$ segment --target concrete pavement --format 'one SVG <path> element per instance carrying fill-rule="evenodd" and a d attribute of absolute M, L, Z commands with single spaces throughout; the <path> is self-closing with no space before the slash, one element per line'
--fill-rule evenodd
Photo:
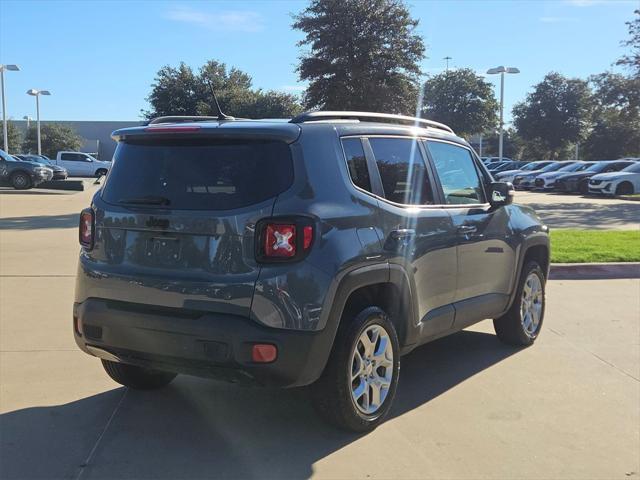
<path fill-rule="evenodd" d="M 334 431 L 317 419 L 305 392 L 242 387 L 180 375 L 168 388 L 154 392 L 135 392 L 120 387 L 107 377 L 97 360 L 77 351 L 71 332 L 71 310 L 77 250 L 77 215 L 94 190 L 62 196 L 0 194 L 0 478 L 440 478 L 463 479 L 492 478 L 633 478 L 640 475 L 640 280 L 558 280 L 549 282 L 547 315 L 540 340 L 530 349 L 513 349 L 498 343 L 489 321 L 421 348 L 403 358 L 400 384 L 391 419 L 371 434 L 360 436 Z"/>
<path fill-rule="evenodd" d="M 547 193 L 531 191 L 516 191 L 515 202 L 531 206 L 545 222 L 552 228 L 601 229 L 640 229 L 640 202 L 624 200 L 618 198 L 587 196 L 569 194 Z"/>

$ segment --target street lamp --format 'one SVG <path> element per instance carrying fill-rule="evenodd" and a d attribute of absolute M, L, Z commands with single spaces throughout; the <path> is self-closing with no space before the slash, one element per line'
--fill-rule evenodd
<path fill-rule="evenodd" d="M 5 99 L 4 78 L 4 71 L 18 71 L 20 70 L 19 66 L 15 65 L 4 65 L 0 64 L 0 72 L 1 94 L 2 98 L 3 124 L 3 136 L 4 142 L 3 144 L 5 152 L 9 153 L 8 152 L 8 132 L 6 114 L 6 103 Z"/>
<path fill-rule="evenodd" d="M 503 128 L 504 124 L 503 120 L 504 100 L 504 73 L 513 74 L 520 73 L 519 69 L 514 67 L 508 67 L 500 66 L 487 70 L 486 74 L 501 74 L 500 106 L 500 119 L 499 142 L 499 155 L 500 161 L 502 161 L 503 153 Z"/>
<path fill-rule="evenodd" d="M 37 118 L 37 151 L 38 155 L 41 155 L 41 140 L 40 121 L 39 98 L 40 95 L 52 95 L 48 90 L 43 90 L 31 89 L 26 92 L 28 95 L 35 96 L 36 100 Z"/>
<path fill-rule="evenodd" d="M 30 128 L 30 123 L 32 119 L 30 116 L 23 116 L 23 120 L 25 120 L 27 125 L 27 133 Z"/>

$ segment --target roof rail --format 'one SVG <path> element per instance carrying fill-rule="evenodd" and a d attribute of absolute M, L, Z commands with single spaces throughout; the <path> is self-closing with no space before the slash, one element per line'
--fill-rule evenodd
<path fill-rule="evenodd" d="M 216 116 L 162 116 L 154 118 L 148 122 L 148 125 L 158 124 L 173 123 L 199 122 L 210 121 L 217 121 L 222 120 Z M 225 120 L 234 120 L 234 117 L 226 117 Z"/>
<path fill-rule="evenodd" d="M 332 120 L 353 120 L 392 123 L 410 124 L 435 128 L 454 134 L 454 131 L 447 125 L 434 121 L 421 118 L 400 115 L 369 112 L 345 111 L 314 111 L 312 112 L 304 112 L 291 119 L 290 123 L 302 123 L 311 121 Z"/>

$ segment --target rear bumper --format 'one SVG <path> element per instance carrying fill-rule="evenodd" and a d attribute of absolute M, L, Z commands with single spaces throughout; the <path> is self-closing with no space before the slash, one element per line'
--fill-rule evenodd
<path fill-rule="evenodd" d="M 74 304 L 74 334 L 77 345 L 86 353 L 105 359 L 179 373 L 215 378 L 236 382 L 256 383 L 267 386 L 291 387 L 310 384 L 318 378 L 324 368 L 333 340 L 333 332 L 329 328 L 316 332 L 304 332 L 271 328 L 260 325 L 250 319 L 234 315 L 176 309 L 90 298 L 83 302 Z M 254 343 L 270 343 L 278 348 L 278 358 L 268 365 L 251 362 L 251 350 Z"/>

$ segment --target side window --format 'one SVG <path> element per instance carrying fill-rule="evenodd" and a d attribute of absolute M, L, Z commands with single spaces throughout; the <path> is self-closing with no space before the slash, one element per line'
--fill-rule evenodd
<path fill-rule="evenodd" d="M 348 167 L 349 173 L 354 184 L 359 187 L 367 191 L 371 192 L 371 184 L 366 159 L 361 140 L 358 138 L 347 138 L 342 141 Z"/>
<path fill-rule="evenodd" d="M 427 141 L 427 147 L 433 159 L 436 171 L 443 189 L 446 204 L 471 204 L 484 203 L 485 199 L 480 177 L 470 152 L 467 149 L 450 144 L 441 142 Z"/>
<path fill-rule="evenodd" d="M 399 204 L 420 205 L 434 204 L 433 190 L 428 177 L 424 160 L 419 149 L 418 140 L 406 138 L 370 138 L 369 140 L 381 178 L 385 195 L 388 200 Z"/>

